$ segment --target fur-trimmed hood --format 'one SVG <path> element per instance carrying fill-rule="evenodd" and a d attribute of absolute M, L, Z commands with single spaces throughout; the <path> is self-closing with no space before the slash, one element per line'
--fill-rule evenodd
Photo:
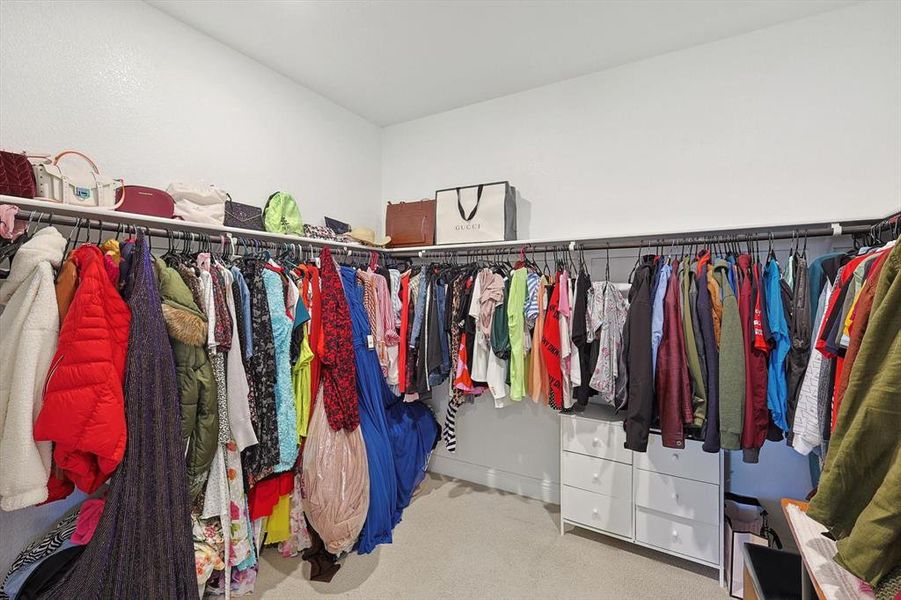
<path fill-rule="evenodd" d="M 176 270 L 169 267 L 161 260 L 157 259 L 155 266 L 158 274 L 160 294 L 162 299 L 162 311 L 169 336 L 173 339 L 191 346 L 202 347 L 206 345 L 208 333 L 207 319 L 199 309 L 193 299 L 192 293 Z"/>
<path fill-rule="evenodd" d="M 170 337 L 189 345 L 200 347 L 206 345 L 208 332 L 207 321 L 203 316 L 183 307 L 163 301 L 162 310 L 168 333 Z"/>

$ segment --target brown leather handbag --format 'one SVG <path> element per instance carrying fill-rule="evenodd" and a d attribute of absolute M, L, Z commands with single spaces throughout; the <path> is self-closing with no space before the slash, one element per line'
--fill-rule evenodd
<path fill-rule="evenodd" d="M 435 235 L 436 201 L 432 199 L 425 199 L 420 201 L 393 203 L 389 202 L 386 211 L 386 235 L 392 239 L 388 247 L 404 247 L 430 245 L 434 245 Z"/>

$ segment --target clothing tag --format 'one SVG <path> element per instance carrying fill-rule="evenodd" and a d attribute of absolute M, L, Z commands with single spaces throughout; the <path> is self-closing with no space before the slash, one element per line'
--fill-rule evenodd
<path fill-rule="evenodd" d="M 367 335 L 367 346 L 369 350 L 374 349 L 374 336 L 370 334 L 371 335 Z"/>

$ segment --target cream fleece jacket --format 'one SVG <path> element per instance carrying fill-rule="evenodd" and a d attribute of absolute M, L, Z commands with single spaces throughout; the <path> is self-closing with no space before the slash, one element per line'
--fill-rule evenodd
<path fill-rule="evenodd" d="M 54 283 L 54 269 L 60 266 L 67 240 L 52 226 L 40 230 L 18 250 L 11 265 L 9 277 L 0 285 L 0 306 L 4 306 L 0 318 L 0 509 L 9 511 L 39 504 L 48 498 L 47 483 L 51 465 L 51 442 L 34 442 L 33 426 L 42 406 L 43 389 L 52 358 L 55 354 L 60 327 Z"/>

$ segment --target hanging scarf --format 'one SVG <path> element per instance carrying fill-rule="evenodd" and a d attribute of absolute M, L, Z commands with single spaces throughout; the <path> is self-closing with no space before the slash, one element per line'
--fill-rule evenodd
<path fill-rule="evenodd" d="M 329 248 L 324 247 L 320 256 L 322 335 L 320 343 L 320 354 L 322 362 L 322 370 L 323 402 L 330 427 L 335 430 L 344 429 L 352 432 L 359 424 L 358 396 L 356 391 L 352 325 L 341 279 Z"/>
<path fill-rule="evenodd" d="M 105 507 L 93 537 L 76 565 L 45 597 L 53 599 L 90 598 L 197 598 L 197 589 L 191 533 L 184 451 L 180 427 L 180 415 L 174 359 L 162 313 L 148 247 L 143 234 L 139 234 L 125 295 L 132 313 L 126 365 L 125 404 L 128 440 L 124 458 L 112 479 Z"/>

